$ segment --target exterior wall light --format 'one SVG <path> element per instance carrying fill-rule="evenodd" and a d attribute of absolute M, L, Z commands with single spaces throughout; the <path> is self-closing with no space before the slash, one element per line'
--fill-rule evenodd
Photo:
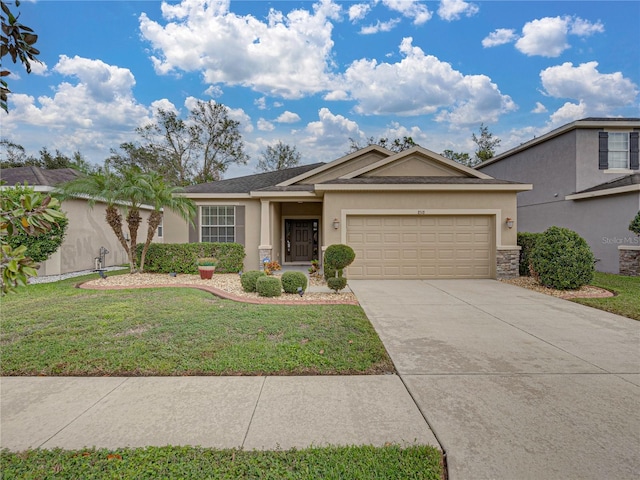
<path fill-rule="evenodd" d="M 336 218 L 334 218 L 333 224 L 333 228 L 337 230 L 339 228 L 340 224 L 339 220 Z"/>
<path fill-rule="evenodd" d="M 505 222 L 508 228 L 511 229 L 513 228 L 514 224 L 513 218 L 507 217 Z"/>

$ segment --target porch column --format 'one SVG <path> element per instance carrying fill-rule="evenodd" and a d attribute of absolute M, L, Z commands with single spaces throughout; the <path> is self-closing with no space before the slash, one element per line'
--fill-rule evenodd
<path fill-rule="evenodd" d="M 271 234 L 270 227 L 271 224 L 270 219 L 270 201 L 268 200 L 261 199 L 261 211 L 260 234 L 259 257 L 260 264 L 258 268 L 263 269 L 263 259 L 267 257 L 271 260 L 272 256 Z"/>

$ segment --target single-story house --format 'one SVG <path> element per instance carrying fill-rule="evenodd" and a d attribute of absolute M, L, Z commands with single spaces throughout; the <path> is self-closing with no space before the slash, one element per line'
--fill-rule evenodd
<path fill-rule="evenodd" d="M 356 251 L 356 258 L 346 274 L 352 279 L 494 278 L 517 276 L 519 251 L 516 235 L 517 215 L 516 193 L 532 189 L 531 185 L 496 179 L 482 172 L 463 166 L 425 148 L 417 147 L 397 153 L 372 145 L 328 163 L 320 163 L 187 187 L 184 195 L 194 200 L 199 208 L 194 227 L 169 211 L 164 214 L 165 243 L 208 242 L 240 242 L 246 249 L 245 269 L 259 269 L 266 258 L 287 265 L 309 264 L 314 259 L 322 260 L 322 252 L 331 244 L 346 243 Z"/>
<path fill-rule="evenodd" d="M 61 205 L 61 209 L 66 213 L 69 220 L 65 238 L 59 249 L 46 261 L 40 265 L 37 276 L 57 275 L 96 268 L 96 259 L 100 257 L 101 247 L 110 253 L 103 256 L 104 260 L 103 267 L 128 264 L 128 256 L 105 219 L 105 204 L 97 201 L 91 209 L 88 200 L 77 198 L 65 200 Z M 1 169 L 0 178 L 7 183 L 3 188 L 9 188 L 25 182 L 37 192 L 50 193 L 60 184 L 74 179 L 81 175 L 78 171 L 68 168 L 50 170 L 32 166 Z M 145 206 L 140 210 L 143 221 L 139 230 L 138 238 L 146 239 L 146 224 L 151 208 Z M 160 237 L 153 240 L 162 242 L 161 232 Z"/>
<path fill-rule="evenodd" d="M 586 240 L 597 258 L 596 269 L 603 272 L 618 273 L 628 273 L 628 267 L 635 264 L 637 270 L 640 256 L 640 238 L 628 230 L 628 226 L 640 209 L 640 183 L 639 150 L 640 118 L 586 118 L 565 125 L 503 153 L 477 166 L 477 171 L 501 178 L 533 184 L 533 190 L 518 193 L 518 229 L 522 232 L 541 232 L 554 225 L 574 230 Z"/>

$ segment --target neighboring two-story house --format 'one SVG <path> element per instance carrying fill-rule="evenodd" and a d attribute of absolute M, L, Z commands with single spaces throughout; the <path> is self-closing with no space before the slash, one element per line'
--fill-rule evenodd
<path fill-rule="evenodd" d="M 518 232 L 541 232 L 553 225 L 573 229 L 586 240 L 597 258 L 596 269 L 605 272 L 619 273 L 620 255 L 640 251 L 640 239 L 627 229 L 640 208 L 639 138 L 640 130 L 640 118 L 586 118 L 565 125 L 497 156 L 475 168 L 494 177 L 533 184 L 533 190 L 520 192 L 518 196 Z"/>

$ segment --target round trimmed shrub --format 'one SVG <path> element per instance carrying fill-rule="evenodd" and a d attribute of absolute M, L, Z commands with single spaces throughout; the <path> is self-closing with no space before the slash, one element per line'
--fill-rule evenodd
<path fill-rule="evenodd" d="M 259 296 L 266 297 L 276 297 L 282 295 L 282 283 L 278 277 L 264 275 L 259 277 L 256 282 L 256 290 Z"/>
<path fill-rule="evenodd" d="M 307 277 L 304 273 L 295 271 L 290 271 L 282 274 L 281 278 L 282 286 L 283 290 L 287 293 L 297 293 L 300 287 L 304 292 L 307 287 Z"/>
<path fill-rule="evenodd" d="M 347 278 L 345 277 L 332 277 L 328 279 L 327 280 L 327 285 L 328 287 L 336 292 L 345 288 L 347 284 Z"/>
<path fill-rule="evenodd" d="M 345 268 L 353 262 L 355 258 L 355 252 L 350 246 L 342 244 L 334 244 L 327 247 L 324 256 L 324 260 L 325 264 L 339 271 Z"/>
<path fill-rule="evenodd" d="M 336 274 L 337 270 L 325 264 L 324 269 L 324 276 L 325 280 L 328 280 L 330 278 L 336 277 Z"/>
<path fill-rule="evenodd" d="M 530 260 L 533 271 L 542 285 L 560 290 L 575 289 L 587 284 L 593 279 L 595 259 L 590 248 L 584 239 L 575 232 L 566 228 L 553 226 L 546 230 L 537 241 L 531 253 Z"/>
<path fill-rule="evenodd" d="M 517 243 L 521 248 L 520 252 L 519 271 L 520 276 L 530 276 L 530 259 L 531 253 L 537 241 L 542 235 L 542 233 L 519 232 L 517 235 Z"/>
<path fill-rule="evenodd" d="M 629 230 L 639 236 L 640 236 L 640 210 L 639 210 L 635 217 L 631 222 L 629 226 Z"/>
<path fill-rule="evenodd" d="M 245 272 L 241 276 L 241 284 L 245 292 L 256 292 L 256 283 L 259 278 L 266 276 L 265 272 L 261 271 L 254 270 Z"/>

